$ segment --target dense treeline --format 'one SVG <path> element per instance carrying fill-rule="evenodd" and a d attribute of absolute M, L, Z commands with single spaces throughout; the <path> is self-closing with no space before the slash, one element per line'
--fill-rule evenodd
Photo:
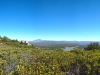
<path fill-rule="evenodd" d="M 91 43 L 84 48 L 84 50 L 100 50 L 100 46 L 98 42 L 93 42 Z"/>

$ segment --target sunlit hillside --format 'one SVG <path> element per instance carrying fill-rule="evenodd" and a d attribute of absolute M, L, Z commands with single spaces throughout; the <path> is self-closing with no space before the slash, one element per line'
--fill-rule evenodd
<path fill-rule="evenodd" d="M 44 50 L 40 48 L 38 48 L 31 46 L 27 46 L 20 44 L 20 42 L 12 40 L 11 39 L 7 40 L 8 39 L 7 36 L 5 41 L 3 37 L 1 42 L 1 40 L 0 39 L 1 44 L 0 45 L 0 75 L 99 75 L 100 73 L 100 51 L 95 49 L 99 47 L 98 43 L 92 43 L 86 47 L 87 49 L 91 48 L 91 50 L 83 50 L 75 49 L 77 50 L 66 51 L 62 49 L 50 50 Z"/>

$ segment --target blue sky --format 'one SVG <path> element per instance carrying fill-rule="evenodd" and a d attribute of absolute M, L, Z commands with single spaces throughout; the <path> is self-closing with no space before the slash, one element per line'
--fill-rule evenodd
<path fill-rule="evenodd" d="M 6 36 L 12 39 L 16 39 L 20 40 L 24 39 L 25 40 L 33 40 L 37 39 L 52 40 L 69 40 L 88 41 L 100 41 L 100 4 L 100 0 L 0 0 L 0 35 L 2 36 Z"/>

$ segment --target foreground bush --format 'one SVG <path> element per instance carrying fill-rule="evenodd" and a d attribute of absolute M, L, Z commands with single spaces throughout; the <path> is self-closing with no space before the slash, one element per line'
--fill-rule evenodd
<path fill-rule="evenodd" d="M 97 50 L 93 51 L 74 50 L 70 51 L 60 51 L 54 50 L 56 51 L 50 50 L 35 50 L 31 48 L 21 48 L 17 49 L 10 49 L 10 52 L 9 49 L 2 50 L 0 56 L 1 60 L 0 58 L 0 66 L 1 64 L 0 71 L 0 75 L 100 75 L 100 51 Z"/>

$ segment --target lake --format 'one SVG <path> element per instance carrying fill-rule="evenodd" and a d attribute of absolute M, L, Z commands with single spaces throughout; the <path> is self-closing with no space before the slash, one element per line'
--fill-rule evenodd
<path fill-rule="evenodd" d="M 65 50 L 72 50 L 74 48 L 72 47 L 65 47 L 64 51 Z"/>

